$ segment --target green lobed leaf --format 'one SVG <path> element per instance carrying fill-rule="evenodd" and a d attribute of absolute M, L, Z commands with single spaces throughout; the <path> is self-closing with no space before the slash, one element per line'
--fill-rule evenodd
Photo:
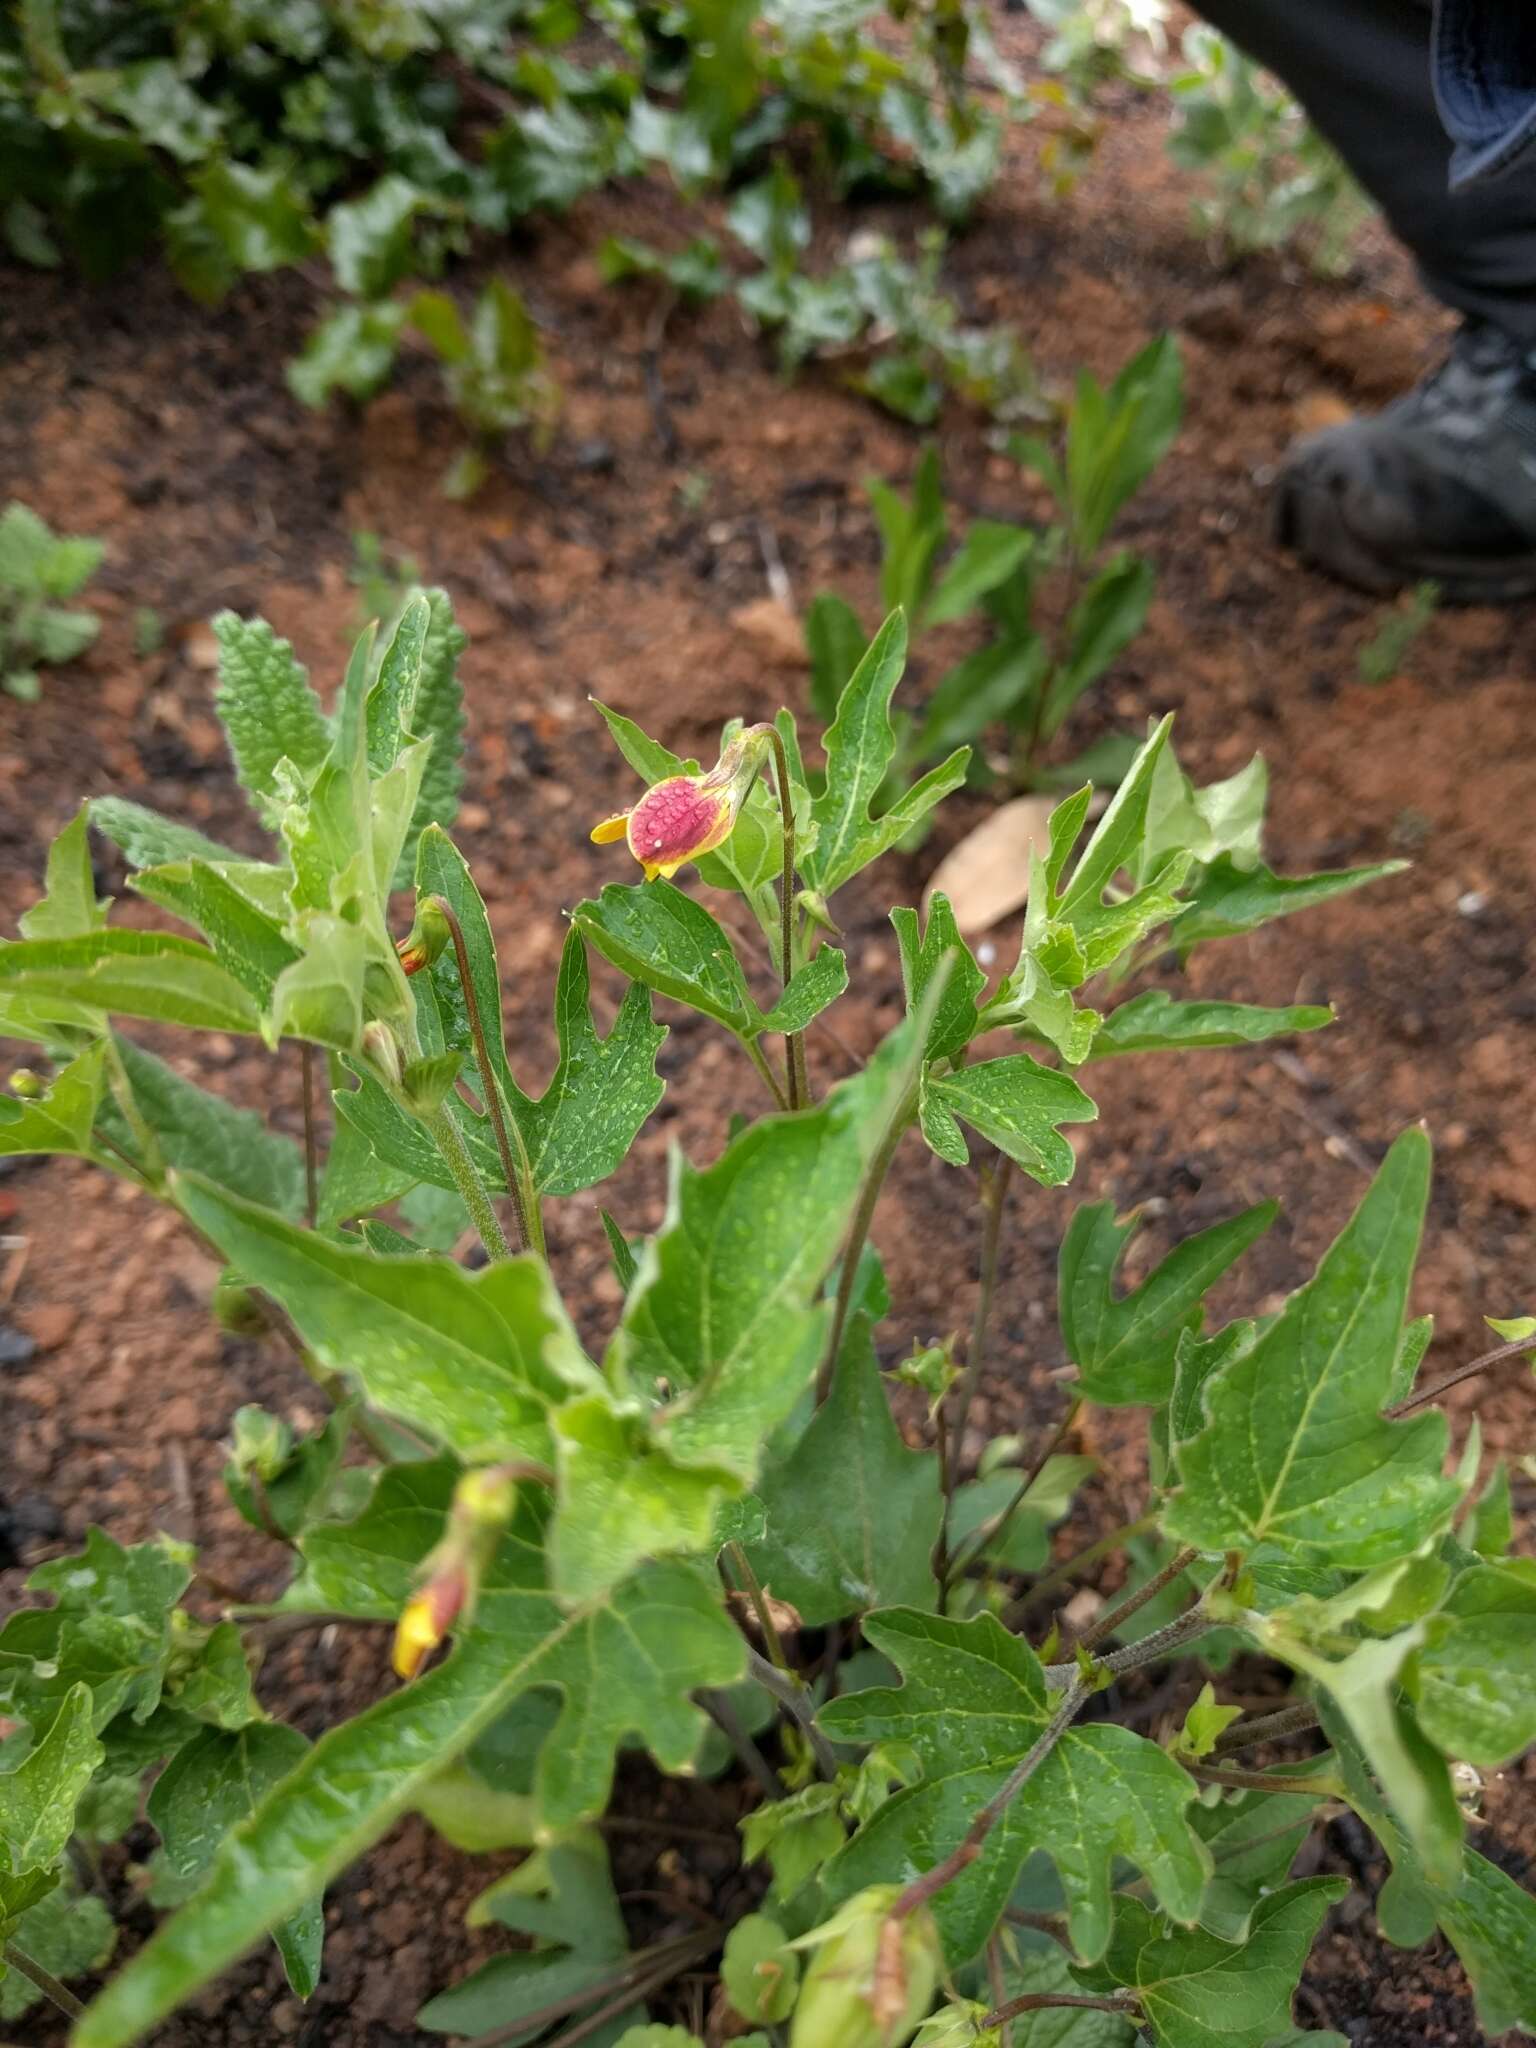
<path fill-rule="evenodd" d="M 1032 1649 L 988 1614 L 963 1622 L 896 1608 L 867 1618 L 864 1635 L 903 1670 L 904 1684 L 836 1699 L 820 1711 L 820 1724 L 835 1742 L 910 1742 L 924 1763 L 922 1780 L 895 1793 L 826 1868 L 823 1887 L 834 1906 L 870 1883 L 904 1882 L 956 1849 L 975 1815 L 1033 1746 L 1059 1704 Z M 1086 1960 L 1100 1956 L 1110 1939 L 1112 1866 L 1120 1855 L 1139 1866 L 1165 1910 L 1186 1923 L 1196 1918 L 1210 1865 L 1206 1852 L 1189 1827 L 1186 1812 L 1196 1787 L 1161 1749 L 1123 1726 L 1098 1722 L 1072 1727 L 1043 1760 L 986 1838 L 978 1858 L 934 1899 L 933 1910 L 953 1965 L 980 1951 L 1011 1894 L 1026 1856 L 1040 1848 L 1053 1859 L 1065 1893 L 1073 1947 Z"/>
<path fill-rule="evenodd" d="M 85 1683 L 77 1683 L 70 1688 L 50 1726 L 15 1768 L 0 1774 L 0 1867 L 17 1877 L 33 1869 L 51 1869 L 63 1853 L 73 1832 L 77 1803 L 105 1755 L 92 1729 L 92 1694 Z"/>
<path fill-rule="evenodd" d="M 17 920 L 22 936 L 31 939 L 67 938 L 99 929 L 106 923 L 106 905 L 97 901 L 88 837 L 90 806 L 84 803 L 68 826 L 52 840 L 47 857 L 44 897 Z"/>
<path fill-rule="evenodd" d="M 562 1841 L 536 1851 L 477 1898 L 468 1915 L 473 1924 L 496 1923 L 533 1939 L 533 1947 L 496 1955 L 462 1982 L 431 2000 L 417 2016 L 417 2024 L 429 2031 L 474 2036 L 511 2025 L 551 2003 L 602 1985 L 629 1954 L 627 1931 L 614 1889 L 606 1847 L 596 1830 L 581 1829 Z M 619 2029 L 644 2010 L 637 2004 L 613 2023 Z"/>
<path fill-rule="evenodd" d="M 962 1119 L 1044 1186 L 1060 1186 L 1070 1179 L 1077 1163 L 1071 1146 L 1056 1126 L 1096 1120 L 1098 1108 L 1067 1074 L 1040 1065 L 1027 1054 L 1014 1054 L 964 1067 L 947 1076 L 924 1070 L 919 1117 L 924 1138 L 939 1156 L 954 1165 L 965 1165 L 969 1148 L 956 1120 Z"/>
<path fill-rule="evenodd" d="M 565 1707 L 540 1756 L 539 1800 L 548 1827 L 557 1830 L 602 1809 L 610 1788 L 615 1748 L 629 1733 L 638 1733 L 665 1769 L 681 1770 L 698 1744 L 701 1715 L 687 1696 L 696 1685 L 727 1684 L 741 1674 L 741 1640 L 703 1577 L 684 1565 L 651 1566 L 603 1602 L 580 1614 L 563 1614 L 545 1591 L 542 1532 L 532 1503 L 524 1501 L 487 1577 L 477 1619 L 446 1663 L 325 1735 L 225 1842 L 196 1901 L 169 1920 L 95 2001 L 77 2027 L 74 2048 L 124 2048 L 300 1907 L 414 1804 L 427 1783 L 530 1686 L 556 1684 L 566 1692 Z"/>
<path fill-rule="evenodd" d="M 289 759 L 305 778 L 313 777 L 330 750 L 330 736 L 306 674 L 287 641 L 278 638 L 265 620 L 243 620 L 229 610 L 215 617 L 211 625 L 219 648 L 219 686 L 214 700 L 226 731 L 238 778 L 259 805 L 276 803 L 279 795 L 275 772 L 280 761 Z"/>
<path fill-rule="evenodd" d="M 1231 854 L 1223 854 L 1201 873 L 1168 937 L 1183 959 L 1200 943 L 1250 931 L 1276 918 L 1310 908 L 1356 888 L 1401 872 L 1408 863 L 1396 860 L 1347 871 L 1324 872 L 1299 878 L 1277 876 L 1264 865 L 1239 866 Z"/>
<path fill-rule="evenodd" d="M 1136 2030 L 1129 2020 L 1106 2011 L 1058 2006 L 1042 2008 L 1019 2015 L 1010 2025 L 1012 2048 L 1132 2048 Z M 1005 1958 L 1003 1988 L 1007 1998 L 1053 1993 L 1080 1994 L 1068 1957 L 1055 1943 L 1044 1941 Z M 967 2048 L 974 2036 L 963 2033 L 947 2040 L 942 2034 L 930 2043 L 920 2031 L 913 2048 Z M 987 2036 L 980 2035 L 976 2048 L 992 2048 Z"/>
<path fill-rule="evenodd" d="M 1269 1227 L 1279 1210 L 1276 1203 L 1261 1204 L 1180 1242 L 1129 1295 L 1116 1296 L 1115 1274 L 1139 1221 L 1134 1215 L 1123 1224 L 1116 1221 L 1112 1201 L 1079 1207 L 1062 1241 L 1058 1281 L 1061 1325 L 1068 1356 L 1079 1366 L 1081 1392 L 1089 1399 L 1108 1405 L 1162 1404 L 1174 1391 L 1176 1358 L 1183 1333 L 1198 1334 L 1202 1302 L 1212 1286 Z"/>
<path fill-rule="evenodd" d="M 112 928 L 66 938 L 0 942 L 0 999 L 13 993 L 88 1005 L 106 1011 L 215 1031 L 255 1032 L 259 1019 L 253 999 L 206 947 L 170 934 Z"/>
<path fill-rule="evenodd" d="M 1480 1767 L 1498 1769 L 1536 1741 L 1536 1694 L 1530 1682 L 1536 1670 L 1536 1568 L 1479 1564 L 1459 1574 L 1406 1678 L 1422 1732 L 1446 1754 Z"/>
<path fill-rule="evenodd" d="M 1177 1001 L 1160 990 L 1149 990 L 1104 1015 L 1093 1043 L 1091 1058 L 1168 1049 L 1207 1049 L 1258 1043 L 1277 1037 L 1322 1029 L 1336 1020 L 1331 1006 L 1296 1005 L 1274 1008 L 1222 1001 Z"/>
<path fill-rule="evenodd" d="M 760 1029 L 771 1032 L 799 1033 L 846 990 L 848 983 L 846 956 L 836 947 L 822 946 L 808 963 L 796 970 L 777 1001 L 762 1017 Z"/>
<path fill-rule="evenodd" d="M 59 1072 L 45 1092 L 34 1101 L 0 1096 L 0 1157 L 32 1154 L 93 1155 L 92 1134 L 103 1097 L 106 1044 L 98 1039 Z"/>
<path fill-rule="evenodd" d="M 881 1606 L 931 1609 L 937 1596 L 932 1561 L 941 1515 L 940 1477 L 935 1453 L 907 1448 L 892 1414 L 877 1363 L 868 1317 L 851 1316 L 829 1396 L 785 1458 L 769 1461 L 757 1488 L 767 1522 L 762 1540 L 748 1546 L 757 1576 L 775 1598 L 790 1603 L 807 1626 L 819 1626 Z"/>
<path fill-rule="evenodd" d="M 928 990 L 942 970 L 946 976 L 924 1050 L 926 1060 L 954 1059 L 970 1041 L 978 1027 L 978 1001 L 987 981 L 959 932 L 950 901 L 943 892 L 936 892 L 929 903 L 926 924 L 920 931 L 918 913 L 909 907 L 897 907 L 889 913 L 900 949 L 904 988 L 909 1012 L 922 1004 Z"/>
<path fill-rule="evenodd" d="M 879 819 L 871 818 L 871 804 L 883 782 L 896 748 L 889 712 L 890 702 L 905 665 L 907 640 L 905 615 L 892 611 L 860 660 L 839 700 L 837 717 L 823 739 L 827 762 L 824 791 L 812 802 L 817 838 L 800 865 L 808 884 L 825 898 L 900 839 L 963 779 L 969 755 L 964 748 L 924 777 Z"/>
<path fill-rule="evenodd" d="M 301 955 L 282 930 L 289 914 L 288 879 L 284 870 L 258 863 L 226 863 L 216 866 L 196 858 L 141 871 L 131 878 L 134 890 L 194 925 L 205 935 L 215 956 L 261 1005 L 270 1004 L 277 979 Z"/>
<path fill-rule="evenodd" d="M 762 1025 L 728 934 L 702 905 L 665 880 L 629 886 L 607 885 L 598 899 L 578 903 L 571 921 L 614 966 L 655 991 L 713 1018 L 740 1037 L 752 1037 Z"/>
<path fill-rule="evenodd" d="M 1199 1925 L 1228 1943 L 1245 1941 L 1255 1908 L 1284 1884 L 1302 1845 L 1325 1809 L 1323 1794 L 1252 1790 L 1226 1793 L 1213 1805 L 1198 1803 L 1191 1809 L 1190 1824 L 1206 1845 L 1214 1868 L 1201 1901 Z M 1281 1774 L 1292 1777 L 1331 1767 L 1327 1756 L 1277 1767 Z"/>
<path fill-rule="evenodd" d="M 228 1833 L 249 1818 L 263 1799 L 304 1757 L 310 1746 L 296 1729 L 276 1722 L 255 1721 L 235 1731 L 206 1727 L 175 1755 L 151 1788 L 146 1814 L 161 1835 L 165 1865 L 183 1882 L 198 1879 L 209 1868 Z M 324 1931 L 323 1911 L 318 1893 L 272 1930 L 291 1987 L 301 1999 L 310 1996 L 317 1984 Z"/>
<path fill-rule="evenodd" d="M 1258 1902 L 1246 1941 L 1230 1945 L 1202 1928 L 1174 1928 L 1138 1900 L 1122 1895 L 1116 1901 L 1114 1932 L 1102 1963 L 1073 1973 L 1086 1988 L 1103 1993 L 1121 1986 L 1134 1992 L 1156 2048 L 1261 2048 L 1292 2028 L 1292 1997 L 1326 1910 L 1349 1890 L 1346 1879 L 1313 1877 L 1285 1887 Z"/>
<path fill-rule="evenodd" d="M 1480 2023 L 1486 2037 L 1500 2037 L 1514 2027 L 1536 2033 L 1536 1898 L 1475 1850 L 1466 1848 L 1459 1866 L 1440 1878 L 1427 1868 L 1366 1766 L 1361 1749 L 1347 1728 L 1330 1724 L 1327 1709 L 1324 1718 L 1346 1781 L 1349 1801 L 1378 1838 L 1392 1863 L 1392 1873 L 1378 1898 L 1377 1921 L 1386 1939 L 1401 1947 L 1416 1947 L 1429 1939 L 1437 1922 L 1449 1938 L 1471 1979 Z"/>
<path fill-rule="evenodd" d="M 120 1712 L 146 1722 L 160 1701 L 172 1648 L 171 1613 L 190 1578 L 190 1568 L 177 1548 L 161 1540 L 124 1549 L 99 1529 L 92 1528 L 83 1552 L 38 1566 L 27 1581 L 29 1590 L 56 1595 L 53 1607 L 15 1610 L 0 1629 L 0 1701 L 11 1715 L 30 1724 L 34 1741 L 41 1741 L 80 1683 L 91 1689 L 93 1730 L 99 1735 Z"/>
<path fill-rule="evenodd" d="M 56 1884 L 50 1877 L 45 1893 L 21 1913 L 6 1933 L 33 1960 L 65 1983 L 102 1970 L 113 1952 L 117 1931 L 105 1902 L 92 1894 L 78 1894 L 70 1883 Z M 5 1971 L 0 1986 L 0 2022 L 11 2022 L 31 2010 L 43 1997 L 15 1968 Z M 0 1923 L 5 1919 L 4 1908 L 0 1906 Z M 0 1892 L 7 1881 L 0 1879 Z"/>
<path fill-rule="evenodd" d="M 236 1198 L 195 1175 L 174 1175 L 171 1190 L 177 1205 L 249 1281 L 274 1296 L 326 1369 L 357 1380 L 371 1404 L 442 1443 L 471 1463 L 518 1457 L 548 1464 L 552 1450 L 546 1411 L 570 1389 L 594 1377 L 567 1322 L 543 1262 L 528 1254 L 472 1273 L 435 1254 L 389 1257 L 335 1243 Z"/>
<path fill-rule="evenodd" d="M 1180 1487 L 1163 1518 L 1167 1533 L 1206 1550 L 1245 1549 L 1268 1542 L 1300 1561 L 1366 1569 L 1402 1556 L 1450 1517 L 1461 1488 L 1441 1475 L 1448 1430 L 1438 1411 L 1397 1423 L 1379 1418 L 1394 1368 L 1428 1191 L 1431 1149 L 1422 1131 L 1401 1133 L 1351 1221 L 1323 1258 L 1312 1280 L 1296 1293 L 1250 1348 L 1225 1362 L 1204 1384 L 1206 1427 L 1179 1450 Z"/>

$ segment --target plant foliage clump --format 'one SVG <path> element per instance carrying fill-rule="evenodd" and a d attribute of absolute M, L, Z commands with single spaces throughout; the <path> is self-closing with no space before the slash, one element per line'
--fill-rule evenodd
<path fill-rule="evenodd" d="M 615 709 L 602 716 L 641 788 L 595 836 L 626 841 L 654 879 L 610 882 L 575 908 L 553 991 L 557 1065 L 541 1091 L 503 1028 L 494 923 L 450 834 L 459 778 L 458 636 L 442 592 L 414 592 L 381 645 L 363 636 L 328 715 L 290 648 L 261 623 L 221 617 L 221 716 L 266 846 L 251 856 L 119 799 L 89 803 L 53 844 L 43 894 L 0 953 L 0 1031 L 34 1050 L 0 1107 L 0 1152 L 76 1156 L 159 1198 L 228 1263 L 217 1305 L 230 1326 L 281 1332 L 333 1406 L 310 1434 L 248 1407 L 233 1419 L 227 1485 L 240 1512 L 292 1565 L 276 1610 L 287 1628 L 346 1619 L 379 1631 L 379 1698 L 313 1741 L 274 1717 L 258 1686 L 265 1617 L 208 1611 L 186 1546 L 91 1534 L 81 1554 L 44 1563 L 0 1633 L 0 1910 L 11 1999 L 101 1966 L 111 1931 L 71 1888 L 70 1839 L 112 1839 L 146 1803 L 162 1924 L 77 2021 L 76 2048 L 124 2048 L 268 1936 L 300 1996 L 319 1979 L 325 1887 L 411 1809 L 467 1849 L 530 1848 L 473 1910 L 521 1939 L 422 2011 L 433 2032 L 622 2037 L 628 2048 L 685 2048 L 693 2036 L 648 2018 L 673 1976 L 717 1960 L 731 2026 L 807 2048 L 1057 2041 L 1255 2048 L 1294 2038 L 1290 1996 L 1341 1879 L 1290 1874 L 1311 1833 L 1352 1809 L 1392 1863 L 1379 1920 L 1405 1946 L 1442 1929 L 1468 1967 L 1486 2032 L 1536 2028 L 1536 1900 L 1465 1840 L 1464 1782 L 1531 1744 L 1536 1584 L 1510 1548 L 1507 1478 L 1481 1479 L 1476 1429 L 1454 1450 L 1409 1301 L 1431 1174 L 1425 1133 L 1399 1135 L 1336 1241 L 1278 1309 L 1212 1323 L 1206 1299 L 1275 1218 L 1268 1201 L 1182 1240 L 1131 1287 L 1119 1278 L 1136 1219 L 1066 1198 L 1100 1060 L 1248 1045 L 1329 1025 L 1325 1007 L 1249 1005 L 1123 980 L 1375 880 L 1386 868 L 1282 877 L 1263 861 L 1264 764 L 1199 788 L 1155 724 L 1095 823 L 1086 785 L 1061 801 L 1033 864 L 1017 960 L 994 985 L 958 934 L 947 900 L 892 911 L 906 1013 L 862 1066 L 829 1084 L 814 1032 L 849 984 L 836 898 L 965 778 L 962 746 L 886 805 L 907 626 L 897 609 L 855 660 L 808 766 L 794 717 L 726 730 L 717 766 L 676 759 Z M 762 1907 L 728 1927 L 707 1913 L 632 1951 L 599 1830 L 620 1748 L 639 1743 L 666 1772 L 750 1769 L 768 1791 L 742 1824 L 742 1857 L 764 1867 Z M 545 1249 L 544 1208 L 612 1176 L 660 1101 L 658 1002 L 694 1010 L 738 1043 L 744 1110 L 712 1160 L 674 1154 L 663 1216 L 602 1215 L 623 1302 L 597 1346 L 584 1342 Z M 922 1144 L 980 1195 L 984 1288 L 972 1336 L 897 1363 L 934 1422 L 915 1446 L 897 1429 L 880 1366 L 894 1302 L 869 1232 L 893 1156 Z M 1061 1212 L 1059 1325 L 1073 1372 L 1042 1434 L 963 1458 L 1007 1206 L 1015 1192 Z M 275 1057 L 272 1088 L 327 1082 L 331 1142 L 305 1149 L 161 1062 L 131 1035 L 137 1023 L 243 1036 Z M 1146 1509 L 1080 1557 L 1053 1563 L 1051 1537 L 1092 1463 L 1067 1449 L 1075 1416 L 1094 1404 L 1147 1417 Z M 1197 1655 L 1214 1676 L 1162 1742 L 1135 1712 L 1135 1674 Z M 131 890 L 181 929 L 114 922 L 91 868 L 91 829 L 122 851 Z M 1134 1564 L 1127 1592 L 1086 1624 L 1066 1620 L 1067 1588 L 1121 1544 Z M 687 863 L 761 929 L 773 983 L 677 874 Z M 1243 1714 L 1225 1670 L 1258 1652 L 1293 1675 L 1271 1713 Z M 606 1034 L 590 1001 L 594 955 L 625 978 Z M 1536 1346 L 1528 1317 L 1504 1322 L 1489 1367 Z M 472 1225 L 482 1263 L 449 1250 Z M 415 886 L 409 931 L 392 891 Z"/>

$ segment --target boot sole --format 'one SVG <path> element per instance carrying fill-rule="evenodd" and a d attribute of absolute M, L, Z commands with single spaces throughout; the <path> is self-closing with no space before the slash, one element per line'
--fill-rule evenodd
<path fill-rule="evenodd" d="M 1536 595 L 1536 553 L 1484 561 L 1432 555 L 1386 557 L 1375 550 L 1348 526 L 1335 495 L 1293 477 L 1283 477 L 1276 488 L 1272 523 L 1277 541 L 1307 563 L 1356 588 L 1377 595 L 1388 595 L 1414 583 L 1433 579 L 1440 587 L 1442 601 L 1453 604 L 1507 604 Z"/>

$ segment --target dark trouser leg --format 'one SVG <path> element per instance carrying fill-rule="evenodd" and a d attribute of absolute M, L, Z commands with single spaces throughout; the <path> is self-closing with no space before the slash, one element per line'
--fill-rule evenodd
<path fill-rule="evenodd" d="M 1526 344 L 1536 346 L 1536 163 L 1528 161 L 1507 175 L 1454 194 L 1447 187 L 1451 146 L 1439 119 L 1431 85 L 1429 0 L 1193 0 L 1201 13 L 1242 48 L 1281 77 L 1381 209 L 1394 231 L 1414 255 L 1428 290 L 1457 311 L 1491 321 Z"/>

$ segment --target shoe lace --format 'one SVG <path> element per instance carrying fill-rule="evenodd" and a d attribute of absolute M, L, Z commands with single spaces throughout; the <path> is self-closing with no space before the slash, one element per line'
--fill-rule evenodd
<path fill-rule="evenodd" d="M 1447 422 L 1452 415 L 1463 431 L 1489 425 L 1501 415 L 1522 385 L 1536 393 L 1536 352 L 1492 324 L 1467 322 L 1458 333 L 1443 363 L 1409 397 L 1413 412 L 1425 422 Z"/>

